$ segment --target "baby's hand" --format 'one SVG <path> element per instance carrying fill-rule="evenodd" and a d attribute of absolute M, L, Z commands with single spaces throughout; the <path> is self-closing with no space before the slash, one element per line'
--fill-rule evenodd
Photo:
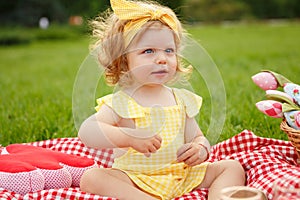
<path fill-rule="evenodd" d="M 143 138 L 135 136 L 131 136 L 131 138 L 129 142 L 130 147 L 141 153 L 144 153 L 145 156 L 150 157 L 151 153 L 155 153 L 161 146 L 161 144 L 162 140 L 160 136 L 156 134 L 157 135 L 155 135 L 148 137 L 143 137 Z"/>
<path fill-rule="evenodd" d="M 208 153 L 204 147 L 198 143 L 194 142 L 190 142 L 192 143 L 187 143 L 178 149 L 177 154 L 177 161 L 179 162 L 183 162 L 188 165 L 190 166 L 194 166 L 200 164 L 206 160 L 208 155 Z"/>

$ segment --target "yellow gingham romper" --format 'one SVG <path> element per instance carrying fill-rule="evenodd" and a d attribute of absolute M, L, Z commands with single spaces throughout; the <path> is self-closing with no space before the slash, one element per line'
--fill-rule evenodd
<path fill-rule="evenodd" d="M 97 99 L 97 103 L 96 110 L 98 111 L 103 104 L 105 104 L 112 108 L 120 117 L 125 118 L 134 119 L 136 128 L 141 128 L 153 131 L 161 136 L 162 140 L 161 148 L 155 153 L 148 157 L 130 147 L 125 154 L 115 159 L 112 167 L 125 172 L 138 187 L 156 197 L 163 200 L 169 200 L 173 198 L 181 196 L 186 193 L 191 191 L 203 181 L 208 163 L 208 162 L 192 167 L 187 165 L 182 162 L 178 163 L 176 160 L 177 156 L 177 151 L 184 143 L 184 132 L 186 115 L 193 117 L 197 115 L 202 104 L 202 98 L 187 90 L 172 88 L 175 97 L 178 105 L 166 107 L 155 106 L 149 107 L 142 107 L 132 98 L 125 93 L 121 91 Z"/>

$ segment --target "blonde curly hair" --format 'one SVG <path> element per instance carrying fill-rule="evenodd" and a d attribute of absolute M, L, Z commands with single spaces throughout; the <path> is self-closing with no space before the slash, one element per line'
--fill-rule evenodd
<path fill-rule="evenodd" d="M 131 20 L 120 20 L 110 8 L 90 22 L 92 29 L 92 36 L 94 39 L 93 43 L 90 46 L 90 50 L 96 52 L 96 56 L 98 61 L 105 68 L 105 73 L 104 73 L 107 84 L 113 86 L 117 84 L 121 85 L 120 81 L 123 75 L 125 75 L 129 70 L 126 56 L 126 52 L 127 48 L 125 45 L 123 34 L 124 30 L 124 26 Z M 158 4 L 158 3 L 150 1 L 134 1 L 143 4 L 147 4 L 147 7 L 158 9 L 162 10 L 174 18 L 178 29 L 176 33 L 174 33 L 174 38 L 177 52 L 177 56 L 182 46 L 182 41 L 183 37 L 186 33 L 180 22 L 173 11 L 169 8 Z M 191 74 L 192 68 L 190 67 L 184 67 L 178 55 L 177 58 L 178 62 L 177 70 L 178 74 L 182 74 L 187 77 Z M 146 23 L 138 33 L 140 35 L 141 32 L 153 27 L 157 27 L 158 21 L 160 25 L 168 26 L 171 29 L 168 25 L 160 21 L 156 20 L 151 20 Z"/>

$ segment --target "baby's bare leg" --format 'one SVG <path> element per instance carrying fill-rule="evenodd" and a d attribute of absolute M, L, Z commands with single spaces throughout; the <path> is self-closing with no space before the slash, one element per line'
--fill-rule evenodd
<path fill-rule="evenodd" d="M 117 198 L 121 200 L 139 200 L 143 199 L 148 200 L 155 200 L 155 198 L 140 190 L 135 185 L 125 173 L 119 170 L 113 169 L 94 168 L 86 171 L 83 175 L 80 182 L 80 189 L 85 192 L 96 194 L 104 196 L 113 197 Z"/>
<path fill-rule="evenodd" d="M 245 185 L 245 174 L 244 170 L 239 162 L 234 160 L 222 160 L 208 165 L 205 177 L 203 181 L 196 189 L 201 188 L 209 188 L 209 192 L 208 197 L 209 200 L 215 200 L 219 199 L 220 192 L 223 188 L 231 186 L 236 186 Z"/>

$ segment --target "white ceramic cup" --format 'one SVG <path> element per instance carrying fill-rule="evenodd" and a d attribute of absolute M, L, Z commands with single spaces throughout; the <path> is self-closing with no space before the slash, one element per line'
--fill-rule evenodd
<path fill-rule="evenodd" d="M 265 198 L 264 194 L 259 190 L 257 189 L 245 186 L 231 186 L 233 187 L 228 187 L 221 190 L 220 200 L 264 200 Z"/>

